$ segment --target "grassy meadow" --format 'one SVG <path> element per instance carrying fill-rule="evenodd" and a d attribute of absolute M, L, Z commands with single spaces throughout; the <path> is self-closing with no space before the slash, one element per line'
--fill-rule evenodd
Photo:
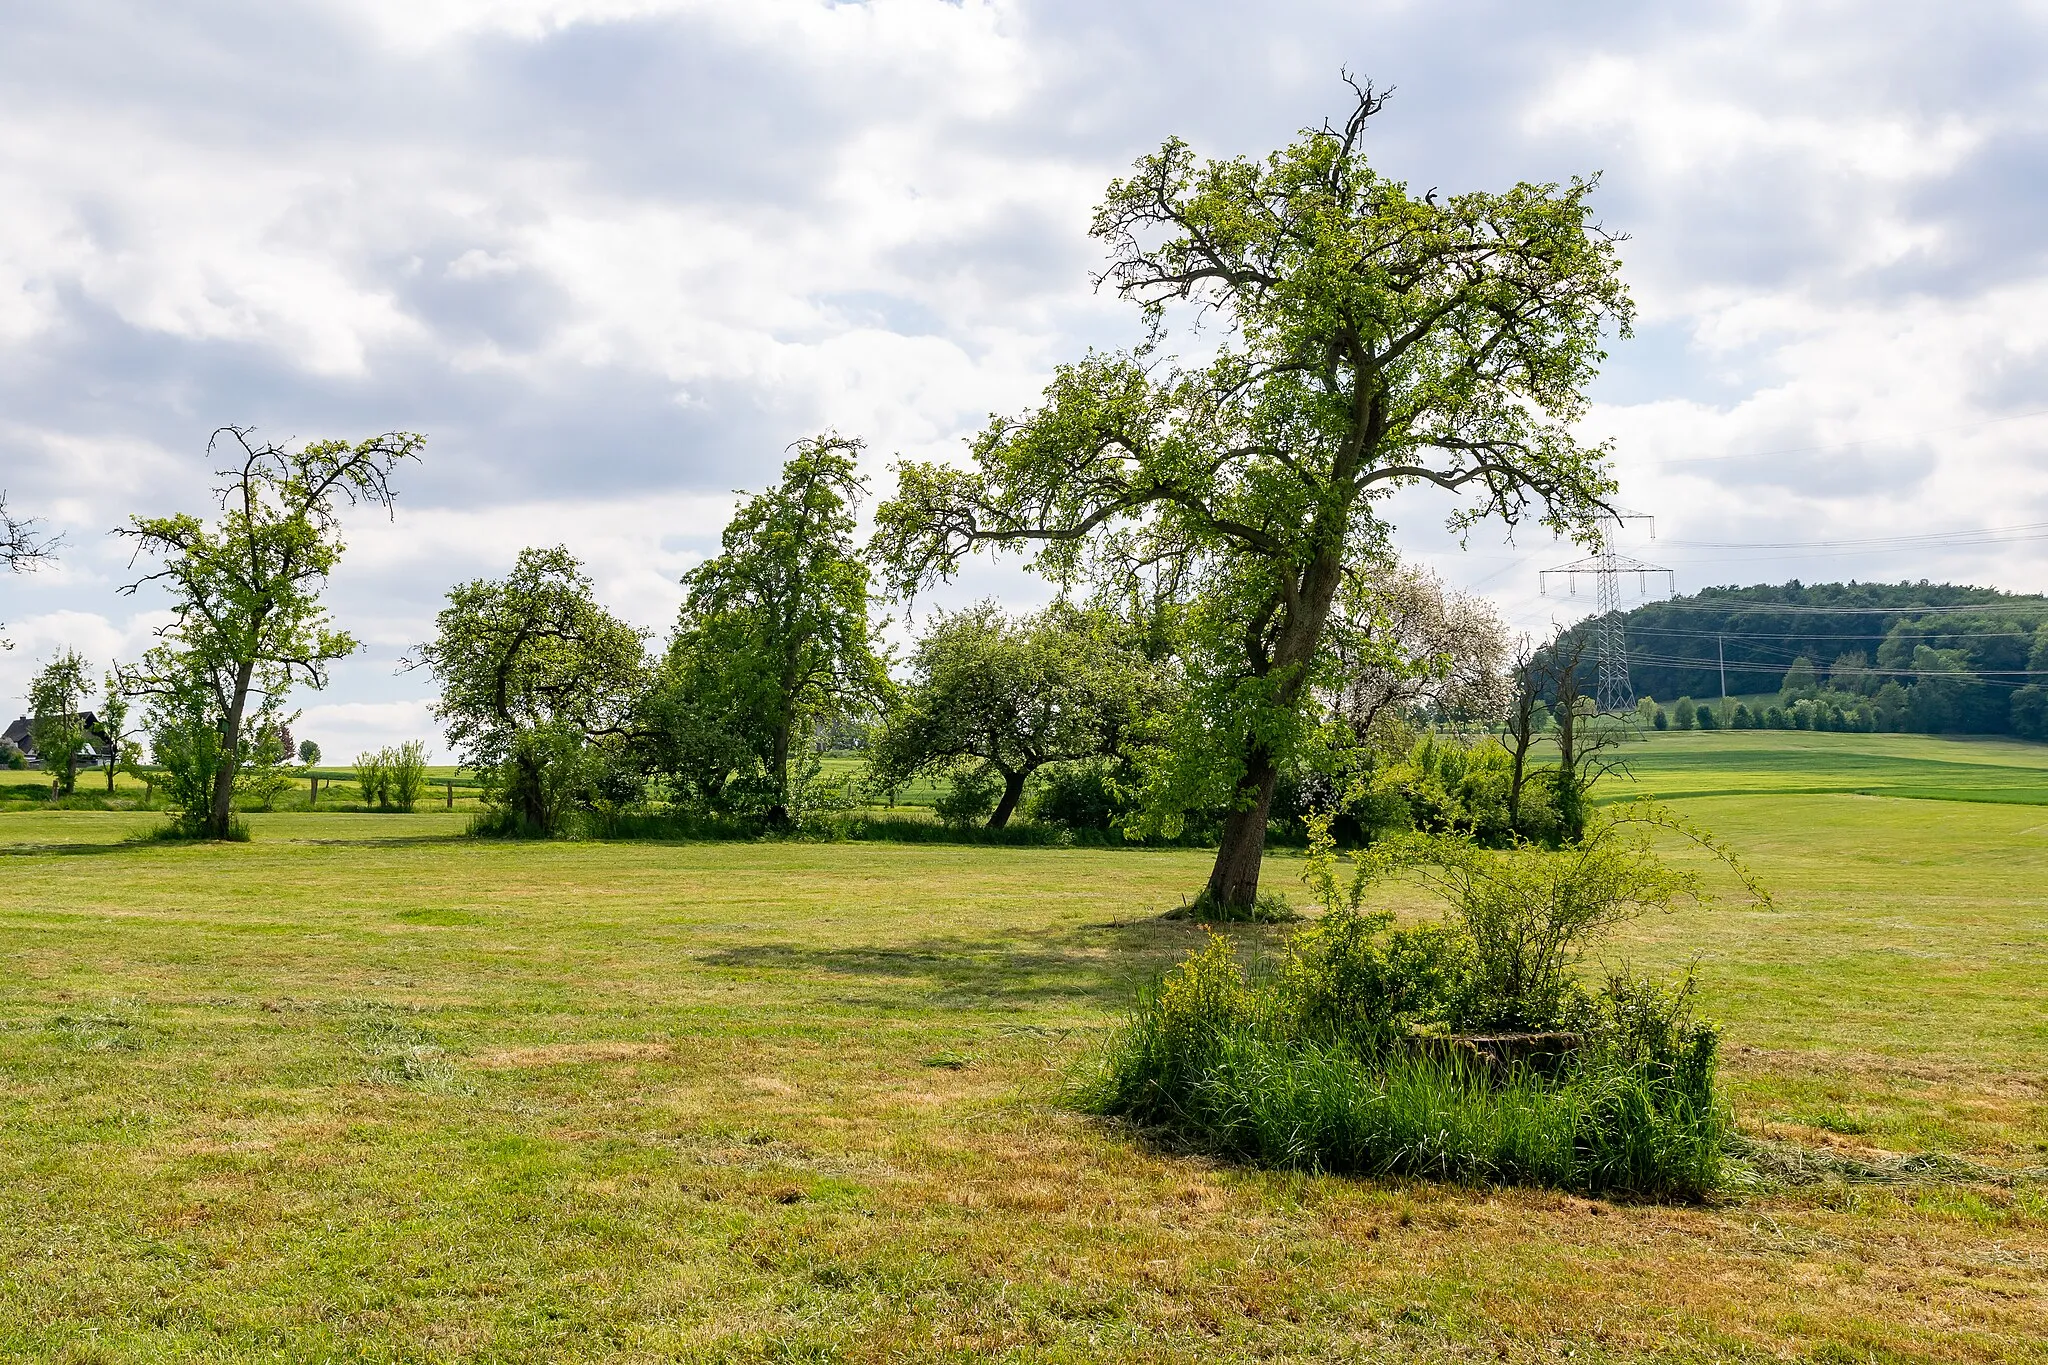
<path fill-rule="evenodd" d="M 1609 950 L 1640 967 L 1699 970 L 1708 1011 L 1726 1024 L 1726 1085 L 1754 1154 L 1715 1202 L 1690 1207 L 1271 1172 L 1168 1151 L 1063 1106 L 1060 1094 L 1138 982 L 1200 943 L 1200 928 L 1157 918 L 1200 883 L 1202 851 L 776 843 L 500 843 L 463 840 L 464 813 L 253 815 L 253 842 L 204 848 L 126 842 L 157 818 L 143 812 L 8 810 L 0 832 L 0 1358 L 31 1360 L 1551 1360 L 2048 1361 L 2048 748 L 1919 737 L 1739 732 L 1658 736 L 1629 752 L 1635 777 L 1726 837 L 1778 893 L 1774 908 L 1725 899 L 1636 923 Z M 1268 884 L 1299 897 L 1299 858 L 1274 856 Z"/>
<path fill-rule="evenodd" d="M 1620 750 L 1627 768 L 1604 792 L 1620 796 L 1640 790 L 1668 799 L 1727 795 L 1853 794 L 1921 799 L 2048 805 L 2048 746 L 2023 741 L 1978 737 L 1753 730 L 1708 732 L 1666 732 Z"/>

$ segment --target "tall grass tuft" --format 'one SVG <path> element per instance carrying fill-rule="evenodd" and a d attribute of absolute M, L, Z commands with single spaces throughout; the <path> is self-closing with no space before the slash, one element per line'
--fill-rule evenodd
<path fill-rule="evenodd" d="M 1276 962 L 1249 974 L 1220 935 L 1144 991 L 1078 1096 L 1083 1105 L 1228 1156 L 1288 1167 L 1490 1183 L 1525 1183 L 1640 1196 L 1698 1199 L 1717 1184 L 1733 1121 L 1714 1087 L 1720 1032 L 1692 1016 L 1693 978 L 1672 988 L 1622 971 L 1590 990 L 1578 975 L 1588 938 L 1630 917 L 1700 891 L 1697 879 L 1667 867 L 1640 831 L 1648 826 L 1684 834 L 1728 860 L 1759 899 L 1764 891 L 1707 835 L 1653 808 L 1598 817 L 1581 841 L 1554 852 L 1523 846 L 1487 851 L 1468 838 L 1422 837 L 1368 852 L 1348 882 L 1339 879 L 1327 816 L 1312 817 L 1305 876 L 1324 914 L 1290 935 Z M 1407 872 L 1438 893 L 1452 912 L 1438 925 L 1398 927 L 1391 912 L 1366 910 L 1365 894 L 1384 877 Z"/>
<path fill-rule="evenodd" d="M 1172 978 L 1142 999 L 1078 1097 L 1085 1109 L 1125 1119 L 1216 1154 L 1273 1166 L 1373 1176 L 1401 1175 L 1477 1184 L 1534 1184 L 1585 1192 L 1684 1199 L 1699 1199 L 1717 1185 L 1733 1121 L 1711 1085 L 1711 1067 L 1684 1080 L 1622 1049 L 1593 1046 L 1547 1076 L 1525 1066 L 1498 1067 L 1464 1055 L 1405 1047 L 1370 1056 L 1346 1042 L 1322 1042 L 1279 1026 L 1255 1006 L 1216 1010 L 1205 1027 L 1161 1004 Z"/>

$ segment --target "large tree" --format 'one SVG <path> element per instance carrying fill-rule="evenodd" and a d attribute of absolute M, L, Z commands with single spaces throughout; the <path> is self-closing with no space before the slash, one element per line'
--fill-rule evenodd
<path fill-rule="evenodd" d="M 340 535 L 340 508 L 366 502 L 390 511 L 395 494 L 391 479 L 398 465 L 418 458 L 425 437 L 396 431 L 352 443 L 336 440 L 309 443 L 296 452 L 257 438 L 251 428 L 228 426 L 214 432 L 207 453 L 225 450 L 233 462 L 215 472 L 226 482 L 215 490 L 221 514 L 212 525 L 191 514 L 135 518 L 117 533 L 132 539 L 136 556 L 154 555 L 163 566 L 123 587 L 127 594 L 154 583 L 170 593 L 173 618 L 138 665 L 120 671 L 124 691 L 159 702 L 162 716 L 193 752 L 210 754 L 201 766 L 209 784 L 204 810 L 185 812 L 195 833 L 214 839 L 229 836 L 236 783 L 256 733 L 244 729 L 254 705 L 266 724 L 278 722 L 283 697 L 292 686 L 325 687 L 329 665 L 356 650 L 354 637 L 333 629 L 319 596 L 345 548 Z M 193 729 L 215 729 L 217 746 Z"/>
<path fill-rule="evenodd" d="M 828 433 L 795 444 L 777 485 L 743 502 L 724 532 L 721 551 L 685 576 L 686 597 L 668 653 L 662 684 L 650 710 L 660 760 L 687 786 L 715 796 L 744 771 L 758 777 L 761 811 L 772 825 L 790 819 L 792 751 L 808 730 L 847 713 L 876 707 L 889 687 L 869 622 L 869 572 L 854 544 L 857 507 L 867 485 L 856 469 L 862 442 Z"/>
<path fill-rule="evenodd" d="M 1202 161 L 1175 139 L 1110 187 L 1092 226 L 1113 260 L 1101 280 L 1143 309 L 1150 339 L 1134 353 L 1094 354 L 1058 369 L 1040 407 L 993 423 L 972 445 L 972 468 L 903 463 L 897 495 L 879 510 L 875 550 L 901 591 L 947 577 L 975 549 L 1033 547 L 1038 569 L 1062 580 L 1090 571 L 1112 578 L 1175 562 L 1189 587 L 1189 709 L 1180 730 L 1180 801 L 1212 800 L 1229 811 L 1206 897 L 1230 911 L 1255 901 L 1269 807 L 1279 771 L 1306 733 L 1315 689 L 1328 681 L 1330 611 L 1345 577 L 1375 563 L 1388 535 L 1381 507 L 1393 492 L 1424 484 L 1465 498 L 1452 525 L 1537 518 L 1557 532 L 1589 540 L 1612 486 L 1602 447 L 1586 448 L 1569 432 L 1600 359 L 1603 329 L 1627 332 L 1632 315 L 1612 238 L 1591 221 L 1592 179 L 1438 197 L 1375 174 L 1362 142 L 1385 97 L 1355 84 L 1356 104 L 1341 127 L 1316 127 L 1265 160 Z M 1217 324 L 1200 340 L 1213 359 L 1182 363 L 1162 351 L 1171 308 Z"/>
<path fill-rule="evenodd" d="M 622 736 L 632 707 L 646 681 L 644 635 L 597 604 L 592 583 L 566 547 L 523 549 L 511 573 L 501 580 L 479 579 L 452 589 L 437 622 L 436 637 L 411 653 L 405 666 L 428 668 L 442 688 L 435 710 L 450 743 L 523 829 L 550 834 L 560 821 L 565 780 L 572 780 L 583 748 L 593 741 Z"/>
<path fill-rule="evenodd" d="M 88 663 L 75 650 L 64 649 L 31 678 L 29 697 L 32 738 L 45 770 L 51 773 L 58 795 L 69 795 L 75 790 L 78 752 L 93 738 L 86 724 L 85 709 L 89 694 Z"/>
<path fill-rule="evenodd" d="M 874 742 L 870 763 L 877 778 L 893 786 L 917 775 L 972 761 L 999 779 L 1002 789 L 987 826 L 1002 829 L 1017 809 L 1029 778 L 1050 763 L 1126 755 L 1158 711 L 1166 696 L 1157 668 L 1125 639 L 1122 624 L 1101 611 L 1083 612 L 1060 602 L 1033 616 L 1012 619 L 990 601 L 939 617 L 919 641 L 911 661 L 912 677 Z"/>

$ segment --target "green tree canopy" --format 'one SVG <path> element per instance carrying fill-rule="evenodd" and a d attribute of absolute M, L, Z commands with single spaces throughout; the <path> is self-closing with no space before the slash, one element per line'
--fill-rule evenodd
<path fill-rule="evenodd" d="M 499 580 L 479 579 L 452 589 L 436 621 L 436 638 L 415 648 L 404 666 L 429 669 L 442 690 L 434 709 L 450 744 L 508 806 L 521 828 L 552 833 L 572 793 L 563 763 L 573 768 L 589 741 L 625 735 L 632 708 L 649 675 L 642 632 L 602 609 L 579 562 L 565 547 L 522 549 L 510 574 Z"/>
<path fill-rule="evenodd" d="M 1964 649 L 1937 649 L 1923 644 L 1914 647 L 1910 662 L 1914 673 L 1908 709 L 1912 728 L 1929 734 L 1976 729 L 1971 720 L 1989 697 L 1990 689 L 1970 671 L 1970 657 Z"/>
<path fill-rule="evenodd" d="M 958 612 L 941 615 L 919 641 L 911 662 L 912 678 L 874 742 L 871 761 L 875 777 L 893 787 L 920 773 L 942 770 L 966 761 L 977 762 L 1001 780 L 1001 795 L 987 824 L 1003 828 L 1017 808 L 1029 777 L 1048 764 L 1092 758 L 1128 756 L 1163 709 L 1168 695 L 1159 669 L 1125 639 L 1122 624 L 1105 613 L 1056 604 L 1033 616 L 1011 617 L 990 601 Z"/>
<path fill-rule="evenodd" d="M 117 669 L 104 674 L 102 693 L 95 722 L 105 745 L 106 759 L 106 787 L 110 794 L 114 791 L 117 771 L 126 766 L 134 766 L 130 751 L 139 749 L 131 737 L 129 726 L 131 703 L 122 690 Z"/>
<path fill-rule="evenodd" d="M 866 485 L 855 464 L 862 442 L 828 433 L 796 443 L 776 486 L 744 502 L 724 531 L 721 552 L 685 576 L 687 595 L 644 726 L 653 765 L 698 794 L 720 799 L 736 777 L 751 777 L 760 809 L 772 824 L 790 819 L 792 748 L 813 728 L 854 710 L 873 708 L 888 693 L 888 679 L 869 622 L 869 573 L 854 544 L 856 510 Z"/>
<path fill-rule="evenodd" d="M 120 671 L 123 690 L 161 704 L 156 734 L 177 730 L 170 747 L 180 752 L 207 753 L 205 807 L 185 811 L 195 833 L 219 839 L 230 832 L 234 786 L 252 737 L 244 733 L 253 700 L 268 725 L 278 723 L 284 696 L 293 685 L 324 687 L 329 663 L 354 651 L 355 639 L 331 628 L 319 595 L 344 549 L 339 526 L 339 506 L 365 501 L 389 509 L 395 494 L 390 480 L 398 464 L 418 458 L 425 437 L 397 431 L 358 442 L 319 441 L 294 452 L 253 438 L 252 429 L 232 426 L 216 430 L 207 450 L 226 447 L 241 459 L 218 473 L 227 482 L 215 490 L 222 513 L 211 527 L 196 516 L 136 517 L 119 533 L 132 539 L 137 554 L 155 555 L 164 565 L 123 588 L 130 594 L 153 582 L 169 592 L 174 618 L 138 665 Z M 201 793 L 174 785 L 189 802 Z M 199 732 L 210 727 L 218 736 L 212 742 Z"/>
<path fill-rule="evenodd" d="M 1388 529 L 1379 512 L 1395 491 L 1424 484 L 1465 498 L 1453 526 L 1535 518 L 1559 532 L 1588 539 L 1612 486 L 1602 449 L 1583 446 L 1569 432 L 1600 359 L 1603 328 L 1627 333 L 1632 317 L 1612 238 L 1591 221 L 1592 180 L 1451 195 L 1416 194 L 1370 167 L 1362 142 L 1385 97 L 1355 85 L 1356 103 L 1344 125 L 1315 128 L 1264 160 L 1202 161 L 1176 138 L 1109 187 L 1091 229 L 1112 255 L 1104 281 L 1144 310 L 1150 340 L 1133 353 L 1091 355 L 1057 370 L 1039 408 L 993 422 L 972 445 L 972 467 L 903 463 L 896 496 L 878 511 L 875 549 L 897 588 L 910 592 L 951 574 L 976 549 L 1031 548 L 1037 569 L 1063 582 L 1088 572 L 1110 580 L 1169 569 L 1188 590 L 1188 696 L 1174 749 L 1183 762 L 1162 793 L 1186 807 L 1222 805 L 1230 810 L 1207 895 L 1222 908 L 1252 903 L 1275 778 L 1311 726 L 1312 697 L 1330 663 L 1326 627 L 1345 574 L 1375 561 Z M 1215 358 L 1195 364 L 1164 355 L 1169 309 L 1182 304 L 1219 325 L 1201 343 Z"/>
<path fill-rule="evenodd" d="M 84 714 L 89 692 L 89 664 L 76 650 L 65 649 L 34 674 L 29 689 L 31 736 L 45 771 L 51 774 L 59 795 L 68 795 L 75 791 L 78 753 L 91 740 Z"/>
<path fill-rule="evenodd" d="M 1842 692 L 1862 695 L 1873 686 L 1874 680 L 1870 671 L 1868 654 L 1863 650 L 1844 651 L 1837 657 L 1827 673 L 1830 687 Z"/>
<path fill-rule="evenodd" d="M 1819 690 L 1819 678 L 1813 660 L 1803 654 L 1795 659 L 1783 677 L 1780 690 L 1786 696 L 1791 698 L 1810 697 Z"/>

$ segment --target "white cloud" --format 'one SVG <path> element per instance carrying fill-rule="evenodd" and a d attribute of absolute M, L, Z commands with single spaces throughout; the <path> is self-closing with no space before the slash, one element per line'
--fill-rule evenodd
<path fill-rule="evenodd" d="M 359 753 L 414 739 L 428 742 L 434 763 L 455 761 L 441 744 L 428 700 L 375 703 L 336 703 L 316 702 L 302 707 L 292 734 L 301 741 L 310 740 L 320 746 L 323 766 L 346 766 Z"/>
<path fill-rule="evenodd" d="M 1088 211 L 1105 181 L 1170 132 L 1216 154 L 1257 153 L 1337 107 L 1339 64 L 1401 87 L 1372 144 L 1388 170 L 1421 184 L 1491 186 L 1605 167 L 1600 213 L 1632 236 L 1623 254 L 1646 321 L 1644 340 L 1619 347 L 1587 430 L 1619 439 L 1626 500 L 1658 513 L 1663 541 L 1807 539 L 2048 519 L 2037 423 L 1992 420 L 2048 405 L 2048 256 L 2037 243 L 2045 100 L 2033 77 L 2044 24 L 2039 13 L 1728 3 L 1666 13 L 1627 7 L 1581 14 L 1508 5 L 1086 6 L 1066 0 L 341 0 L 296 10 L 233 0 L 167 7 L 117 3 L 17 15 L 0 75 L 0 486 L 70 536 L 58 570 L 0 583 L 0 616 L 22 648 L 0 658 L 0 691 L 19 690 L 34 652 L 61 642 L 133 652 L 152 601 L 117 598 L 126 552 L 104 534 L 131 512 L 207 508 L 206 433 L 223 421 L 253 421 L 277 437 L 427 430 L 429 462 L 407 478 L 396 521 L 357 517 L 330 602 L 367 648 L 307 710 L 362 745 L 422 734 L 422 679 L 390 671 L 456 580 L 502 571 L 523 544 L 568 543 L 617 611 L 658 632 L 673 618 L 681 572 L 712 546 L 735 489 L 765 483 L 788 440 L 828 425 L 869 438 L 875 469 L 891 455 L 946 456 L 986 417 L 1032 401 L 1054 362 L 1136 337 L 1129 310 L 1089 291 Z M 1742 557 L 1686 564 L 1691 581 L 1927 572 L 2042 588 L 2040 560 L 2022 545 L 1906 561 Z M 1556 609 L 1529 591 L 1546 545 L 1452 553 L 1425 499 L 1403 510 L 1403 539 L 1457 582 L 1483 581 L 1528 620 Z"/>

